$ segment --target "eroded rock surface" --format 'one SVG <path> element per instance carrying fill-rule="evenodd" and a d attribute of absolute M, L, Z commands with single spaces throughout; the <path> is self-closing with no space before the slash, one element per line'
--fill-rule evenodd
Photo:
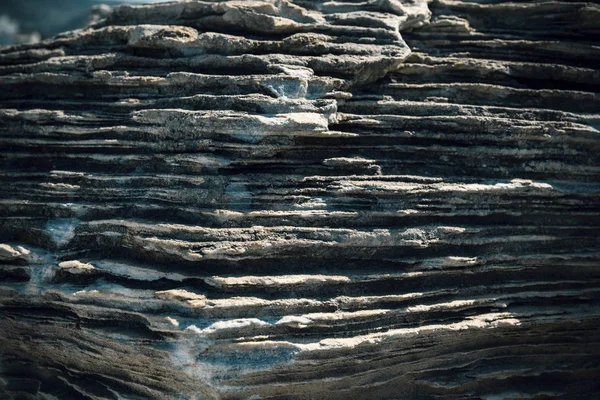
<path fill-rule="evenodd" d="M 252 399 L 593 398 L 600 393 L 599 223 L 600 9 L 595 2 L 407 0 L 281 1 L 195 1 L 96 9 L 92 25 L 37 44 L 0 48 L 0 296 L 0 398 L 12 399 Z"/>

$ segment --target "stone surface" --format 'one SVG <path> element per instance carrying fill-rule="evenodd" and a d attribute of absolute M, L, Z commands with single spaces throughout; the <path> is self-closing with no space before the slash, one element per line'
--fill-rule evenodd
<path fill-rule="evenodd" d="M 599 396 L 600 342 L 600 189 L 599 8 L 596 2 L 407 0 L 281 1 L 195 1 L 96 9 L 90 26 L 39 43 L 0 48 L 0 259 L 0 399 L 425 399 L 593 398 Z"/>

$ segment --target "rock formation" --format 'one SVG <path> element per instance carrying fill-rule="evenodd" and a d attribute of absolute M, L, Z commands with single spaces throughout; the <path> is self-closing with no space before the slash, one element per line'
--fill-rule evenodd
<path fill-rule="evenodd" d="M 96 9 L 90 26 L 34 44 L 0 48 L 0 399 L 425 399 L 594 398 L 600 394 L 600 239 L 600 95 L 600 7 L 596 2 L 423 0 L 345 0 L 193 1 Z"/>

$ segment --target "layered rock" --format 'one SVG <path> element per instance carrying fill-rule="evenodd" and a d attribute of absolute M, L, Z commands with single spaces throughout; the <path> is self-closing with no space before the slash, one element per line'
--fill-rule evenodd
<path fill-rule="evenodd" d="M 0 394 L 7 398 L 162 399 L 239 398 L 588 398 L 599 391 L 595 378 L 599 370 L 599 142 L 598 6 L 594 3 L 425 1 L 196 1 L 96 9 L 92 25 L 43 42 L 0 49 L 0 162 L 2 169 L 0 244 Z"/>

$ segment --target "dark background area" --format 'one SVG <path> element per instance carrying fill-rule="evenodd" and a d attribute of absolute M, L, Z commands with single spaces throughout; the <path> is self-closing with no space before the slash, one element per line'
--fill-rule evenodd
<path fill-rule="evenodd" d="M 6 45 L 21 42 L 29 42 L 54 36 L 58 33 L 83 27 L 88 21 L 91 8 L 96 5 L 104 4 L 112 6 L 122 3 L 144 3 L 163 2 L 168 0 L 0 0 L 0 45 Z"/>

